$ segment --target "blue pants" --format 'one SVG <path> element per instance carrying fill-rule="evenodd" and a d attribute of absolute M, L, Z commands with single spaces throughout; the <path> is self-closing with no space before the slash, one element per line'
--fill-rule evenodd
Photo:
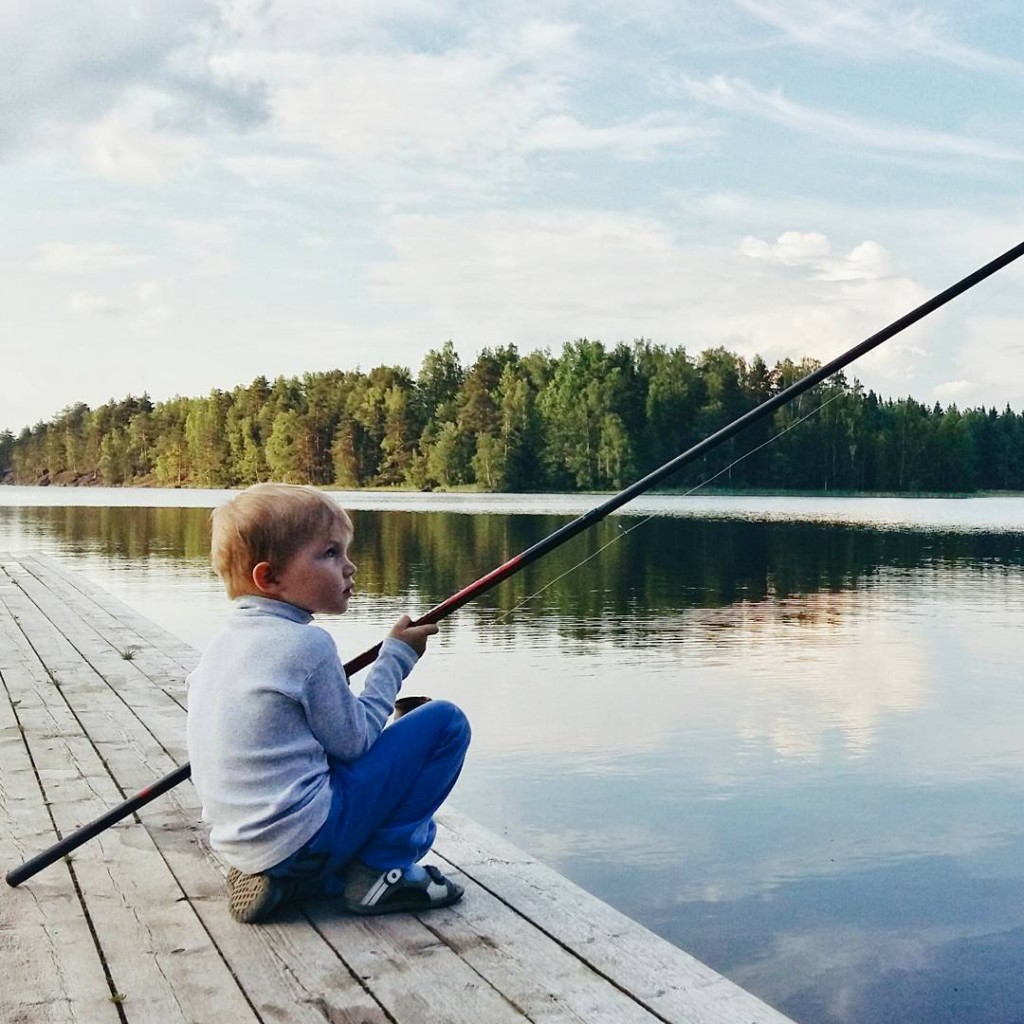
<path fill-rule="evenodd" d="M 437 831 L 432 817 L 458 779 L 470 738 L 470 727 L 462 710 L 447 701 L 434 700 L 420 706 L 385 728 L 366 754 L 352 763 L 331 762 L 332 805 L 326 822 L 307 844 L 266 873 L 273 876 L 295 880 L 304 894 L 323 893 L 332 897 L 343 892 L 345 867 L 354 859 L 379 870 L 409 867 L 427 854 Z"/>

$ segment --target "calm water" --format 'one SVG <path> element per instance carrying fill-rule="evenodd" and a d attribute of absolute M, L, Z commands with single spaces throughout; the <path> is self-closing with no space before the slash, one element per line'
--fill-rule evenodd
<path fill-rule="evenodd" d="M 474 748 L 453 803 L 801 1022 L 1024 1022 L 1024 656 L 1024 499 L 931 500 L 661 498 L 643 499 L 450 619 L 405 688 L 459 701 L 474 721 Z M 225 603 L 206 562 L 207 510 L 223 493 L 0 488 L 0 550 L 43 549 L 55 554 L 198 647 L 204 645 L 224 616 Z M 346 617 L 323 620 L 348 656 L 376 642 L 402 610 L 422 611 L 597 502 L 592 497 L 343 495 L 339 499 L 355 510 L 359 597 Z"/>

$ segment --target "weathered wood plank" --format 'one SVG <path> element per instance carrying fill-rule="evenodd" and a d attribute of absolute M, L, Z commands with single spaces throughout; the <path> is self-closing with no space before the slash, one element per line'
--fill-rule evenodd
<path fill-rule="evenodd" d="M 124 629 L 128 645 L 138 642 L 147 654 L 165 665 L 172 665 L 175 677 L 180 678 L 194 667 L 200 654 L 191 645 L 144 616 L 81 573 L 72 572 L 56 559 L 37 551 L 19 558 L 19 562 L 56 589 L 59 583 L 68 588 L 69 598 L 74 600 L 84 618 L 102 624 L 101 631 L 116 643 L 119 629 Z"/>
<path fill-rule="evenodd" d="M 84 901 L 117 997 L 124 996 L 122 1011 L 134 1021 L 172 1022 L 222 1018 L 238 1022 L 257 1019 L 144 829 L 133 823 L 112 828 L 74 853 L 70 870 Z M 7 629 L 5 638 L 10 654 L 4 682 L 12 700 L 23 700 L 18 712 L 53 819 L 64 834 L 118 802 L 122 797 L 62 691 L 36 652 L 58 652 L 62 667 L 68 661 L 58 636 L 15 586 L 3 590 L 3 602 L 17 619 L 17 634 Z M 33 882 L 21 886 L 31 894 Z"/>
<path fill-rule="evenodd" d="M 144 617 L 82 575 L 71 572 L 54 559 L 37 553 L 19 557 L 19 567 L 30 573 L 63 601 L 74 607 L 77 615 L 94 629 L 98 635 L 122 657 L 127 653 L 135 667 L 181 706 L 185 706 L 186 693 L 185 678 L 198 661 L 199 653 L 189 645 Z"/>
<path fill-rule="evenodd" d="M 168 694 L 134 663 L 141 647 L 120 647 L 81 617 L 80 602 L 71 601 L 67 592 L 56 592 L 22 566 L 8 568 L 8 575 L 25 596 L 52 625 L 52 629 L 36 629 L 34 642 L 50 673 L 58 677 L 68 693 L 77 692 L 85 685 L 92 691 L 103 685 L 116 693 L 133 717 L 145 713 L 148 729 L 157 741 L 177 762 L 187 759 L 181 722 L 184 699 Z M 100 740 L 101 723 L 87 723 L 86 728 L 90 735 Z M 175 686 L 183 689 L 183 679 L 176 679 Z M 83 663 L 93 671 L 83 671 Z M 125 657 L 125 652 L 131 650 L 131 657 Z"/>
<path fill-rule="evenodd" d="M 373 991 L 395 1024 L 420 1024 L 427 1021 L 443 1021 L 448 1024 L 522 1024 L 529 1019 L 507 996 L 493 986 L 415 916 L 401 915 L 366 921 L 343 916 L 336 904 L 324 902 L 307 907 L 311 920 Z M 448 909 L 431 912 L 430 919 L 441 918 L 452 913 Z"/>
<path fill-rule="evenodd" d="M 58 865 L 23 898 L 6 888 L 0 894 L 0 957 L 3 979 L 0 989 L 0 1020 L 8 1024 L 113 1024 L 119 1017 L 82 904 L 63 865 Z M 11 695 L 7 686 L 10 652 L 3 638 L 10 621 L 0 606 L 0 766 L 0 861 L 7 866 L 22 862 L 31 854 L 55 841 L 56 835 L 17 717 L 19 699 Z M 66 956 L 69 948 L 76 950 L 73 957 Z"/>
<path fill-rule="evenodd" d="M 438 817 L 439 837 L 434 850 L 502 901 L 512 906 L 538 929 L 572 951 L 621 990 L 630 992 L 640 1003 L 667 1020 L 683 1020 L 697 1024 L 787 1024 L 788 1018 L 680 949 L 659 938 L 612 907 L 597 900 L 570 881 L 456 811 L 446 810 Z"/>
<path fill-rule="evenodd" d="M 276 916 L 274 922 L 259 926 L 240 926 L 231 919 L 226 908 L 223 873 L 210 852 L 201 828 L 183 828 L 178 808 L 170 808 L 162 799 L 159 808 L 164 814 L 148 814 L 145 822 L 177 880 L 189 894 L 190 903 L 262 1018 L 267 1021 L 286 1021 L 290 1024 L 386 1024 L 390 1020 L 371 993 L 296 907 Z M 194 792 L 190 785 L 171 792 Z"/>
<path fill-rule="evenodd" d="M 599 976 L 580 957 L 540 931 L 529 920 L 509 910 L 499 899 L 466 876 L 461 874 L 469 893 L 463 902 L 444 915 L 423 915 L 424 925 L 537 1024 L 652 1024 L 652 1013 L 628 994 Z"/>

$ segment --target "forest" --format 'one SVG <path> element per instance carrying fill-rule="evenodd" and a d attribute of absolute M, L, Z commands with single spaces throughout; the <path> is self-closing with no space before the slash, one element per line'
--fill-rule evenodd
<path fill-rule="evenodd" d="M 583 491 L 620 489 L 817 368 L 814 362 L 748 360 L 719 346 L 692 357 L 681 347 L 667 347 L 644 340 L 612 346 L 582 338 L 564 345 L 558 356 L 544 350 L 521 354 L 514 345 L 484 349 L 470 366 L 464 366 L 450 341 L 427 353 L 417 373 L 400 366 L 311 372 L 298 377 L 256 380 L 229 390 L 153 403 L 145 392 L 92 408 L 80 402 L 21 432 L 0 432 L 0 479 L 7 483 L 101 484 L 110 486 L 235 487 L 269 479 L 331 487 L 472 488 L 485 491 Z M 910 397 L 886 400 L 839 373 L 748 429 L 665 482 L 673 491 L 708 482 L 717 490 L 900 493 L 965 493 L 1024 490 L 1024 418 L 1013 410 L 927 406 Z"/>

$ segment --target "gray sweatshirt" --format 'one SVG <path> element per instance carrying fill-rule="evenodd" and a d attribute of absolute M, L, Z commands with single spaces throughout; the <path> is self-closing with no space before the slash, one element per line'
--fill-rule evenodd
<path fill-rule="evenodd" d="M 276 865 L 311 839 L 327 818 L 331 800 L 328 758 L 348 763 L 364 754 L 382 731 L 402 682 L 418 660 L 415 651 L 401 640 L 386 638 L 359 697 L 352 695 L 331 634 L 311 623 L 313 615 L 293 605 L 252 595 L 236 598 L 226 627 L 214 638 L 188 680 L 187 742 L 193 782 L 199 794 L 213 849 L 230 865 L 251 874 Z"/>

